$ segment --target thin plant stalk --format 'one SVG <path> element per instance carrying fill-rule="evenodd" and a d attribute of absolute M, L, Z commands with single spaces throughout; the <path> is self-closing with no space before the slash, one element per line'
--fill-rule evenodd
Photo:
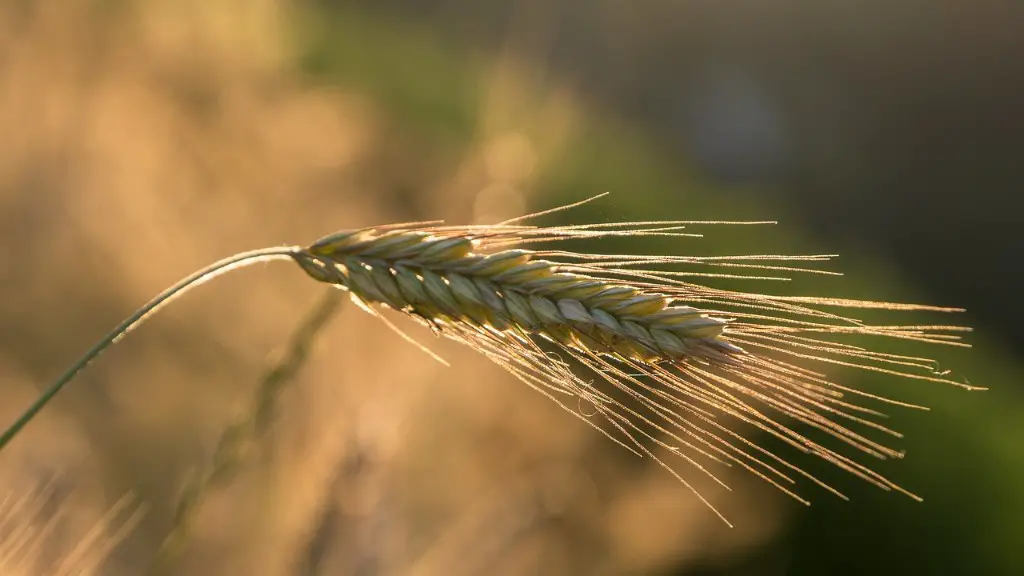
<path fill-rule="evenodd" d="M 228 484 L 244 463 L 255 443 L 267 430 L 281 390 L 294 379 L 306 362 L 316 339 L 336 313 L 343 301 L 343 291 L 330 288 L 322 299 L 309 312 L 289 340 L 289 346 L 283 357 L 264 373 L 250 409 L 238 420 L 223 431 L 208 466 L 192 476 L 177 505 L 171 528 L 157 552 L 151 565 L 150 573 L 159 574 L 166 572 L 178 557 L 194 525 L 195 519 L 205 497 L 211 490 Z"/>
<path fill-rule="evenodd" d="M 0 451 L 4 448 L 67 383 L 105 350 L 141 324 L 162 307 L 188 291 L 220 275 L 235 269 L 257 263 L 273 260 L 291 259 L 299 249 L 295 247 L 274 247 L 243 252 L 226 258 L 193 273 L 167 289 L 138 309 L 110 332 L 80 358 L 37 399 L 0 437 Z"/>

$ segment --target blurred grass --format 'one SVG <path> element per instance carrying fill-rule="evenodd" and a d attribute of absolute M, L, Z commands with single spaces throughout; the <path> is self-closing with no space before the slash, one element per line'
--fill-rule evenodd
<path fill-rule="evenodd" d="M 169 533 L 164 538 L 150 567 L 150 574 L 169 574 L 187 544 L 202 505 L 211 492 L 228 487 L 255 451 L 257 443 L 265 437 L 274 419 L 277 403 L 285 387 L 294 381 L 298 372 L 304 367 L 320 333 L 337 313 L 345 295 L 330 287 L 319 302 L 308 312 L 286 343 L 287 348 L 282 357 L 265 371 L 248 410 L 222 432 L 213 455 L 206 466 L 193 472 L 178 501 Z"/>
<path fill-rule="evenodd" d="M 785 540 L 777 544 L 786 551 L 792 574 L 905 574 L 1024 574 L 1024 559 L 1018 548 L 1024 537 L 1024 402 L 1018 384 L 1024 375 L 1021 359 L 987 338 L 983 325 L 967 339 L 976 347 L 969 351 L 898 345 L 900 352 L 939 356 L 942 366 L 993 390 L 974 394 L 926 383 L 884 380 L 874 375 L 845 371 L 846 380 L 871 391 L 884 388 L 898 398 L 931 406 L 932 412 L 894 411 L 894 427 L 906 433 L 907 459 L 878 467 L 926 499 L 923 505 L 840 481 L 854 499 L 850 505 L 820 497 L 810 509 L 800 514 Z M 540 209 L 578 200 L 606 190 L 615 192 L 610 199 L 564 214 L 565 222 L 667 218 L 694 219 L 779 219 L 779 227 L 727 228 L 707 227 L 708 239 L 693 240 L 694 253 L 840 252 L 843 256 L 833 268 L 847 273 L 843 279 L 808 277 L 764 288 L 780 294 L 813 294 L 900 301 L 919 301 L 923 291 L 910 285 L 878 255 L 859 252 L 859 246 L 829 244 L 829 239 L 804 236 L 786 206 L 759 198 L 756 190 L 723 189 L 694 179 L 676 157 L 667 157 L 655 142 L 596 107 L 590 107 L 580 128 L 564 143 L 565 152 L 536 178 L 535 208 Z M 448 146 L 472 146 L 488 60 L 407 21 L 384 18 L 370 10 L 320 4 L 309 8 L 298 23 L 299 63 L 312 80 L 354 88 L 383 103 L 399 124 Z M 592 248 L 613 253 L 629 243 L 608 241 Z M 679 250 L 678 243 L 643 242 L 651 250 Z M 927 322 L 964 323 L 970 316 L 927 318 Z M 538 100 L 557 87 L 531 86 Z M 865 313 L 863 317 L 910 321 L 887 314 Z M 812 471 L 829 478 L 833 471 L 812 463 Z M 865 234 L 870 234 L 871 222 L 864 222 Z M 951 262 L 949 274 L 956 274 L 956 264 Z"/>
<path fill-rule="evenodd" d="M 479 89 L 488 63 L 487 58 L 469 58 L 462 47 L 449 43 L 414 24 L 384 20 L 355 9 L 337 9 L 323 6 L 319 9 L 309 7 L 303 14 L 294 39 L 302 45 L 298 55 L 297 65 L 314 77 L 327 78 L 344 87 L 357 89 L 370 93 L 404 124 L 427 131 L 441 143 L 463 144 L 473 132 L 481 100 Z"/>

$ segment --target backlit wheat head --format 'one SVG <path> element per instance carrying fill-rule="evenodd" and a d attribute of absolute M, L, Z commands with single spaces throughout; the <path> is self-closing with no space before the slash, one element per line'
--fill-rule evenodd
<path fill-rule="evenodd" d="M 683 462 L 718 482 L 711 465 L 741 466 L 804 504 L 796 488 L 799 476 L 845 498 L 839 491 L 777 454 L 743 435 L 743 425 L 826 461 L 881 488 L 912 495 L 853 457 L 858 454 L 882 459 L 899 458 L 903 453 L 867 436 L 901 436 L 879 422 L 878 404 L 920 408 L 835 383 L 826 372 L 830 364 L 976 389 L 937 372 L 931 359 L 882 352 L 841 340 L 857 336 L 962 346 L 958 334 L 968 328 L 940 325 L 873 325 L 829 311 L 838 308 L 954 312 L 949 308 L 827 298 L 783 297 L 711 288 L 691 281 L 693 277 L 768 279 L 780 273 L 830 273 L 804 267 L 827 260 L 829 256 L 751 255 L 720 257 L 583 254 L 557 249 L 560 241 L 627 236 L 694 236 L 682 230 L 689 224 L 727 224 L 719 222 L 642 222 L 543 227 L 526 224 L 539 213 L 491 226 L 448 226 L 433 222 L 381 226 L 334 233 L 309 246 L 263 250 L 232 257 L 184 280 L 129 318 L 47 393 L 51 396 L 95 355 L 180 291 L 238 265 L 265 259 L 293 258 L 311 277 L 349 291 L 354 301 L 411 341 L 378 310 L 383 306 L 408 314 L 441 335 L 473 347 L 516 377 L 629 450 L 657 461 L 706 503 L 674 463 Z M 1 448 L 49 398 L 44 396 L 0 441 Z M 810 436 L 832 437 L 832 449 Z M 728 270 L 729 274 L 705 272 L 710 266 Z M 668 451 L 669 458 L 654 453 L 657 446 Z"/>
<path fill-rule="evenodd" d="M 678 230 L 691 222 L 653 222 L 547 227 L 523 226 L 520 219 L 493 226 L 396 225 L 341 232 L 325 237 L 295 257 L 312 277 L 344 287 L 363 308 L 376 316 L 375 304 L 410 314 L 439 334 L 474 347 L 527 385 L 541 392 L 628 449 L 654 459 L 689 487 L 685 477 L 648 447 L 656 443 L 717 481 L 706 461 L 742 466 L 803 503 L 807 502 L 790 487 L 799 474 L 841 496 L 839 492 L 776 455 L 745 439 L 722 419 L 743 422 L 887 490 L 905 491 L 864 465 L 795 431 L 793 422 L 825 432 L 862 453 L 886 460 L 903 454 L 855 431 L 859 425 L 898 437 L 898 433 L 872 420 L 883 414 L 857 404 L 850 396 L 905 406 L 909 405 L 848 388 L 830 380 L 815 364 L 830 363 L 905 377 L 966 386 L 935 373 L 933 360 L 885 353 L 828 340 L 833 335 L 861 335 L 959 345 L 956 326 L 875 326 L 822 310 L 826 307 L 953 311 L 947 308 L 822 298 L 780 297 L 715 289 L 683 280 L 688 276 L 739 276 L 666 270 L 673 265 L 717 266 L 763 273 L 819 271 L 795 267 L 798 263 L 828 260 L 828 256 L 748 255 L 716 258 L 583 254 L 541 247 L 566 240 L 631 235 L 688 236 Z"/>

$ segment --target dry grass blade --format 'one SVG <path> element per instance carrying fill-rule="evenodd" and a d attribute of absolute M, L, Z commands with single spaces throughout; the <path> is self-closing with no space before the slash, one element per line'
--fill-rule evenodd
<path fill-rule="evenodd" d="M 50 482 L 17 500 L 9 495 L 0 502 L 0 573 L 9 576 L 44 574 L 48 576 L 91 575 L 97 574 L 114 549 L 136 528 L 144 513 L 135 498 L 129 495 L 122 497 L 88 529 L 69 538 L 67 533 L 72 523 L 66 507 L 65 497 L 55 491 L 52 477 Z M 65 549 L 63 540 L 74 540 Z"/>
<path fill-rule="evenodd" d="M 281 389 L 292 381 L 303 366 L 316 339 L 336 313 L 342 300 L 339 291 L 329 290 L 300 324 L 290 339 L 285 355 L 265 373 L 259 385 L 251 408 L 223 432 L 208 465 L 193 475 L 183 491 L 175 511 L 170 530 L 164 539 L 151 565 L 150 573 L 159 574 L 169 570 L 179 555 L 191 531 L 197 514 L 205 497 L 210 491 L 229 484 L 246 459 L 255 443 L 268 430 Z"/>

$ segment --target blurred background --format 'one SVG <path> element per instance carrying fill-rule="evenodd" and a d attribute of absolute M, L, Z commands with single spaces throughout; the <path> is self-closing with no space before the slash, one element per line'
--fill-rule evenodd
<path fill-rule="evenodd" d="M 674 254 L 839 253 L 844 278 L 811 278 L 746 289 L 965 306 L 975 348 L 928 350 L 960 378 L 992 390 L 977 394 L 935 384 L 843 374 L 844 381 L 932 407 L 932 412 L 895 411 L 908 457 L 881 470 L 925 498 L 923 505 L 798 460 L 835 481 L 853 500 L 844 503 L 820 490 L 806 509 L 742 473 L 723 472 L 734 493 L 708 487 L 705 493 L 737 526 L 729 530 L 667 473 L 619 448 L 470 351 L 402 323 L 453 365 L 446 369 L 351 305 L 336 315 L 280 401 L 271 429 L 233 482 L 210 493 L 171 573 L 204 575 L 571 574 L 619 575 L 1024 574 L 1024 308 L 1020 304 L 1024 110 L 1024 4 L 1010 1 L 605 0 L 5 0 L 0 6 L 0 412 L 4 427 L 53 379 L 131 310 L 188 272 L 236 251 L 285 243 L 307 243 L 336 229 L 419 219 L 486 223 L 612 191 L 609 197 L 545 223 L 666 219 L 772 219 L 777 227 L 702 228 L 705 238 L 599 246 Z M 54 567 L 81 557 L 88 574 L 143 574 L 168 530 L 188 474 L 208 462 L 222 429 L 244 412 L 267 368 L 326 289 L 286 264 L 268 264 L 222 277 L 169 308 L 90 367 L 0 456 L 0 574 L 72 574 Z M 907 315 L 886 320 L 909 324 L 949 319 Z"/>

